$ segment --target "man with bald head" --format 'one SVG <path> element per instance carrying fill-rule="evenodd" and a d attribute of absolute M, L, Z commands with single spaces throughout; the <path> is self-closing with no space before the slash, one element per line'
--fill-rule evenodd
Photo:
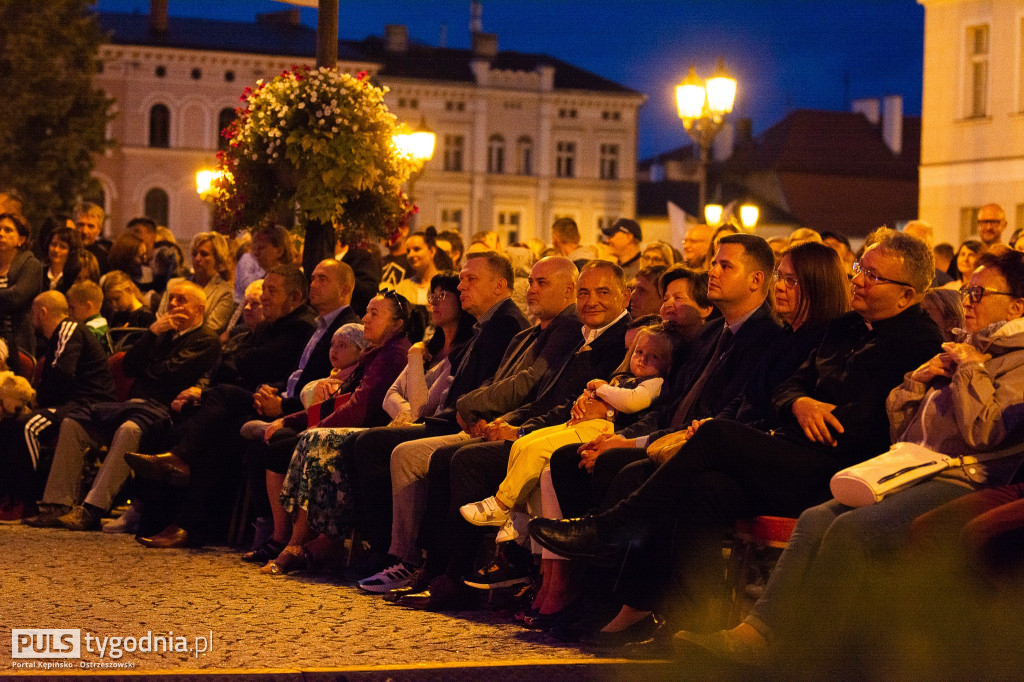
<path fill-rule="evenodd" d="M 155 438 L 166 426 L 170 417 L 169 404 L 181 391 L 194 383 L 217 362 L 220 356 L 220 342 L 216 335 L 202 326 L 207 299 L 202 289 L 187 280 L 170 286 L 168 308 L 127 351 L 121 364 L 122 372 L 133 381 L 127 402 L 90 402 L 70 410 L 61 424 L 54 460 L 42 499 L 44 508 L 38 516 L 25 520 L 28 525 L 66 528 L 72 530 L 96 530 L 130 472 L 123 458 L 127 452 L 138 449 L 144 434 Z M 91 489 L 82 504 L 77 506 L 79 482 L 86 452 L 102 442 L 110 443 L 109 451 Z"/>
<path fill-rule="evenodd" d="M 919 239 L 927 245 L 929 249 L 933 249 L 934 235 L 934 229 L 930 222 L 922 220 L 911 220 L 903 228 L 904 233 Z M 939 287 L 952 281 L 952 277 L 943 269 L 936 267 L 934 276 L 930 286 L 934 288 Z"/>
<path fill-rule="evenodd" d="M 42 370 L 36 389 L 39 408 L 26 416 L 0 421 L 0 460 L 5 462 L 4 470 L 8 471 L 8 490 L 14 500 L 30 506 L 39 496 L 36 472 L 40 472 L 40 447 L 51 445 L 56 436 L 57 426 L 69 410 L 79 405 L 115 399 L 114 386 L 108 366 L 106 351 L 87 327 L 70 319 L 68 315 L 68 302 L 59 291 L 46 291 L 35 297 L 32 307 L 32 323 L 37 332 L 48 341 L 46 352 L 40 363 Z"/>
<path fill-rule="evenodd" d="M 978 235 L 986 250 L 995 244 L 1002 243 L 1002 236 L 1007 226 L 1005 212 L 999 204 L 991 203 L 980 208 L 977 217 Z"/>
<path fill-rule="evenodd" d="M 683 263 L 689 268 L 699 270 L 707 270 L 707 254 L 710 247 L 713 234 L 712 228 L 705 224 L 694 224 L 689 227 L 685 234 L 682 246 Z"/>

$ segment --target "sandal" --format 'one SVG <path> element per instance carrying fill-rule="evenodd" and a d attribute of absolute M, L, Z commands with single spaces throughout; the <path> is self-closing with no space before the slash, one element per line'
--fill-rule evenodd
<path fill-rule="evenodd" d="M 298 555 L 287 547 L 274 559 L 258 570 L 262 574 L 267 574 L 275 576 L 285 575 L 289 573 L 307 569 L 311 567 L 314 563 L 312 555 L 304 547 L 299 549 Z"/>
<path fill-rule="evenodd" d="M 244 561 L 254 563 L 263 563 L 271 561 L 280 555 L 284 550 L 286 545 L 271 538 L 256 549 L 243 553 L 240 558 Z"/>

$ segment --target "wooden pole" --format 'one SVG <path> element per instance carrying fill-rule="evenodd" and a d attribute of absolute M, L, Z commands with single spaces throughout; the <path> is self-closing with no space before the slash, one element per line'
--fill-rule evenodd
<path fill-rule="evenodd" d="M 317 45 L 316 63 L 317 67 L 325 67 L 332 68 L 336 66 L 337 61 L 339 6 L 339 0 L 320 0 L 319 5 L 317 31 L 318 38 Z"/>

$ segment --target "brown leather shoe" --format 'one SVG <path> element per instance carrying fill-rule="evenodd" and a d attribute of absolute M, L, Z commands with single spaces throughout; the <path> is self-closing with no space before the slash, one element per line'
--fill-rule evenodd
<path fill-rule="evenodd" d="M 149 537 L 140 537 L 136 540 L 145 547 L 156 548 L 179 548 L 188 546 L 189 540 L 189 535 L 187 531 L 172 524 L 156 535 Z"/>
<path fill-rule="evenodd" d="M 125 454 L 125 461 L 139 477 L 166 483 L 176 486 L 182 486 L 187 485 L 190 479 L 190 465 L 172 452 L 167 452 L 154 455 L 130 452 Z"/>

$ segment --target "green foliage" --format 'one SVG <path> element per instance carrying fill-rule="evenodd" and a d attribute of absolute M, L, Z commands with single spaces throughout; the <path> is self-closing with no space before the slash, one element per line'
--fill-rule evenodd
<path fill-rule="evenodd" d="M 50 212 L 70 209 L 78 197 L 95 193 L 99 186 L 91 177 L 95 155 L 108 147 L 105 132 L 111 100 L 92 85 L 92 76 L 97 72 L 97 54 L 103 37 L 92 15 L 89 0 L 0 0 L 0 90 L 5 100 L 0 118 L 0 187 L 13 187 L 23 195 L 25 215 L 35 227 Z"/>

